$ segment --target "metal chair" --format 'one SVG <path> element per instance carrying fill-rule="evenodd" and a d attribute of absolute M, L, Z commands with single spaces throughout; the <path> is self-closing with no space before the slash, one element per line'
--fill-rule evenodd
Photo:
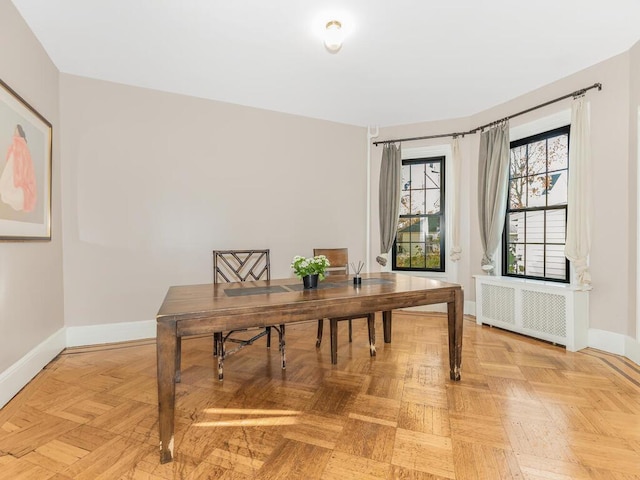
<path fill-rule="evenodd" d="M 332 318 L 329 319 L 330 323 L 331 359 L 332 364 L 337 364 L 337 322 L 347 320 L 348 322 L 349 342 L 352 342 L 352 319 L 361 318 L 367 318 L 370 344 L 370 352 L 371 356 L 375 356 L 375 312 L 370 314 L 353 317 L 351 316 Z M 320 248 L 314 248 L 313 252 L 314 256 L 321 255 L 326 256 L 330 264 L 325 273 L 326 276 L 339 275 L 349 276 L 348 248 L 332 248 L 328 249 Z M 322 340 L 324 319 L 319 319 L 318 323 L 316 348 L 320 348 Z"/>
<path fill-rule="evenodd" d="M 247 281 L 270 280 L 270 260 L 269 249 L 262 250 L 213 250 L 213 277 L 214 283 L 242 282 Z M 281 324 L 278 326 L 268 326 L 263 330 L 249 338 L 241 338 L 236 335 L 240 332 L 247 332 L 249 329 L 234 330 L 227 332 L 215 332 L 214 337 L 214 354 L 218 359 L 218 379 L 223 380 L 223 362 L 226 357 L 253 343 L 263 336 L 267 336 L 267 348 L 271 347 L 271 328 L 277 329 L 279 339 L 279 349 L 281 353 L 281 361 L 282 369 L 286 368 L 285 345 L 285 325 Z M 226 350 L 225 342 L 232 342 L 238 345 L 235 349 Z"/>

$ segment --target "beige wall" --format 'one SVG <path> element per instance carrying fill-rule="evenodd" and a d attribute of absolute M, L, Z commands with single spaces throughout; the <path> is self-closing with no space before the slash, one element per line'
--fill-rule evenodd
<path fill-rule="evenodd" d="M 0 372 L 4 371 L 54 333 L 63 327 L 62 249 L 60 203 L 60 162 L 58 107 L 58 72 L 11 2 L 7 0 L 0 0 L 0 78 L 53 124 L 53 183 L 52 240 L 48 242 L 0 242 Z M 4 168 L 5 152 L 0 152 L 0 168 Z"/>
<path fill-rule="evenodd" d="M 630 94 L 629 127 L 630 150 L 629 157 L 630 161 L 629 180 L 629 188 L 631 193 L 629 197 L 630 213 L 629 217 L 630 229 L 630 239 L 629 258 L 630 272 L 629 279 L 630 317 L 636 316 L 636 323 L 630 322 L 628 335 L 640 341 L 640 317 L 637 312 L 638 306 L 637 298 L 639 285 L 638 278 L 638 254 L 637 250 L 638 244 L 638 215 L 639 211 L 638 204 L 638 164 L 640 160 L 639 154 L 640 126 L 638 121 L 640 114 L 640 41 L 630 51 Z"/>
<path fill-rule="evenodd" d="M 366 129 L 345 125 L 71 76 L 61 75 L 62 148 L 65 153 L 63 180 L 65 315 L 67 327 L 153 319 L 169 285 L 212 282 L 212 249 L 270 248 L 273 277 L 292 276 L 289 265 L 294 254 L 311 256 L 313 247 L 348 247 L 352 261 L 364 260 L 366 203 Z"/>
<path fill-rule="evenodd" d="M 635 182 L 628 182 L 629 174 L 635 171 L 630 151 L 630 84 L 629 53 L 625 53 L 523 96 L 468 118 L 381 129 L 379 139 L 398 138 L 463 131 L 482 125 L 598 82 L 604 85 L 602 92 L 591 90 L 587 95 L 591 108 L 593 171 L 594 182 L 591 263 L 593 287 L 590 297 L 590 328 L 630 335 L 635 329 L 635 311 L 629 306 L 635 303 L 635 283 L 630 282 L 635 275 L 629 264 L 628 257 L 635 258 L 635 223 L 629 223 L 630 203 L 635 201 Z M 462 218 L 463 256 L 459 267 L 467 301 L 475 298 L 473 275 L 481 274 L 480 263 L 482 255 L 476 209 L 477 187 L 477 156 L 480 135 L 470 135 L 462 139 L 461 148 L 463 153 Z M 511 128 L 528 124 L 571 108 L 569 99 L 511 120 Z M 444 139 L 405 143 L 403 149 L 426 144 L 449 143 L 450 138 Z M 379 170 L 379 154 L 373 172 Z M 613 252 L 625 252 L 619 256 Z M 377 239 L 377 230 L 372 238 Z"/>

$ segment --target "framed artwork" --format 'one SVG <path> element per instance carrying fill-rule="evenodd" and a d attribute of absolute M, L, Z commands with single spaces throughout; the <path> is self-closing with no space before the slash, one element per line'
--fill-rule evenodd
<path fill-rule="evenodd" d="M 51 187 L 52 165 L 52 127 L 50 123 L 5 83 L 0 79 L 0 240 L 51 240 Z"/>

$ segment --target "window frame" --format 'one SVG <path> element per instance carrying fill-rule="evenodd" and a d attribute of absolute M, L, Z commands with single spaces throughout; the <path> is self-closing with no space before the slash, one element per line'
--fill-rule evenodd
<path fill-rule="evenodd" d="M 543 276 L 523 275 L 509 273 L 508 256 L 510 243 L 508 238 L 510 214 L 520 212 L 524 213 L 525 219 L 528 212 L 545 212 L 545 218 L 548 211 L 564 210 L 565 232 L 565 246 L 566 244 L 566 232 L 568 205 L 568 196 L 565 204 L 548 206 L 546 197 L 544 206 L 538 206 L 512 209 L 510 200 L 511 168 L 511 150 L 521 146 L 534 143 L 564 134 L 567 134 L 567 178 L 570 166 L 569 158 L 570 124 L 525 137 L 510 142 L 509 153 L 509 186 L 506 193 L 507 197 L 504 223 L 502 235 L 502 253 L 501 257 L 502 269 L 502 276 L 512 278 L 536 280 L 569 284 L 571 280 L 570 261 L 565 256 L 565 278 L 546 277 L 546 258 L 547 253 L 546 245 L 556 245 L 546 241 L 546 220 L 543 227 L 543 242 L 527 242 L 526 238 L 522 245 L 543 245 Z M 549 176 L 548 162 L 543 173 Z"/>
<path fill-rule="evenodd" d="M 439 213 L 435 214 L 405 215 L 398 215 L 398 224 L 402 218 L 423 218 L 427 220 L 431 217 L 438 217 L 440 221 L 440 236 L 439 240 L 440 248 L 440 268 L 416 267 L 403 267 L 397 265 L 397 246 L 398 232 L 393 242 L 392 253 L 392 271 L 415 272 L 437 272 L 442 273 L 446 272 L 446 223 L 447 219 L 446 210 L 446 155 L 440 154 L 441 155 L 423 156 L 412 158 L 402 159 L 402 166 L 409 165 L 425 165 L 431 163 L 440 163 L 440 208 Z"/>

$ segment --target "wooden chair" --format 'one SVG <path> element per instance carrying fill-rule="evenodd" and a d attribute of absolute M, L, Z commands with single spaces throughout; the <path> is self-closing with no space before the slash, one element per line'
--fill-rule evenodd
<path fill-rule="evenodd" d="M 371 356 L 375 356 L 375 326 L 374 322 L 375 316 L 375 312 L 370 314 L 356 317 L 344 317 L 330 318 L 331 363 L 337 364 L 337 322 L 347 320 L 348 322 L 349 342 L 352 342 L 352 319 L 357 318 L 367 318 L 370 344 L 370 352 Z M 327 277 L 334 275 L 340 275 L 349 276 L 348 248 L 333 248 L 329 249 L 319 248 L 314 248 L 313 252 L 314 256 L 321 255 L 326 256 L 330 264 L 325 273 Z M 319 319 L 318 323 L 316 349 L 321 346 L 324 319 Z"/>
<path fill-rule="evenodd" d="M 213 250 L 213 269 L 214 283 L 242 282 L 247 281 L 270 280 L 270 262 L 269 249 L 263 250 Z M 247 338 L 241 338 L 236 335 L 240 332 L 246 332 L 247 329 L 224 332 L 218 332 L 214 334 L 214 354 L 218 359 L 218 379 L 223 380 L 223 363 L 225 358 L 246 346 L 252 344 L 258 339 L 266 335 L 267 339 L 267 348 L 271 347 L 271 325 L 257 334 Z M 282 369 L 286 368 L 285 347 L 285 327 L 282 323 L 279 327 L 273 326 L 278 332 L 279 338 L 279 349 L 281 353 L 281 361 Z M 232 342 L 238 345 L 234 350 L 226 350 L 225 342 Z"/>

